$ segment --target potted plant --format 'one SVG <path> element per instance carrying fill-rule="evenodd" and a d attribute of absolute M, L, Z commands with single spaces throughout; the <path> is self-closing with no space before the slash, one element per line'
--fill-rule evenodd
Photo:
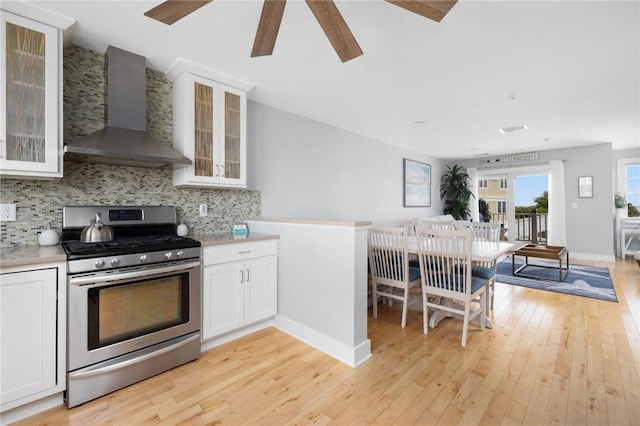
<path fill-rule="evenodd" d="M 479 208 L 480 221 L 487 222 L 491 222 L 492 216 L 492 214 L 490 210 L 488 202 L 481 198 L 481 199 L 478 200 Z"/>
<path fill-rule="evenodd" d="M 627 217 L 628 213 L 628 210 L 627 201 L 625 197 L 619 193 L 614 194 L 614 204 L 616 208 L 616 217 L 620 217 L 622 218 Z"/>
<path fill-rule="evenodd" d="M 447 165 L 447 170 L 441 179 L 440 194 L 445 203 L 444 214 L 451 214 L 457 220 L 466 220 L 470 218 L 469 200 L 473 195 L 469 187 L 469 176 L 461 166 L 455 165 L 452 167 Z"/>

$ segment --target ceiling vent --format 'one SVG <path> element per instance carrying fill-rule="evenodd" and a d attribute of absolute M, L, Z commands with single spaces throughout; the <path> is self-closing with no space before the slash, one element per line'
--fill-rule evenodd
<path fill-rule="evenodd" d="M 502 157 L 489 160 L 480 160 L 479 164 L 483 165 L 491 163 L 502 163 L 509 164 L 527 162 L 534 161 L 539 158 L 539 152 L 528 152 L 524 153 L 513 154 Z"/>
<path fill-rule="evenodd" d="M 514 126 L 497 129 L 503 134 L 515 132 L 527 130 L 528 129 L 527 125 L 523 125 Z"/>

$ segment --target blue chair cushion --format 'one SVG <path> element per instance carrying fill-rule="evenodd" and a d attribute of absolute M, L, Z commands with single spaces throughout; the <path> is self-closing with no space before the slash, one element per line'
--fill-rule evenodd
<path fill-rule="evenodd" d="M 495 275 L 495 269 L 476 265 L 472 265 L 472 277 L 475 277 L 487 280 L 492 279 Z M 458 268 L 463 270 L 463 269 L 462 265 Z"/>
<path fill-rule="evenodd" d="M 418 259 L 411 259 L 409 262 L 409 267 L 418 268 L 420 267 Z M 431 267 L 428 269 L 433 270 L 439 270 L 440 268 L 440 264 L 436 263 L 432 263 Z"/>
<path fill-rule="evenodd" d="M 482 287 L 486 285 L 487 281 L 484 279 L 472 276 L 471 283 L 471 292 L 473 293 L 475 292 Z"/>
<path fill-rule="evenodd" d="M 495 269 L 481 266 L 473 265 L 472 268 L 472 277 L 475 277 L 483 279 L 488 280 L 494 277 L 496 273 Z"/>
<path fill-rule="evenodd" d="M 409 282 L 419 279 L 420 279 L 421 275 L 420 270 L 419 268 L 411 267 L 410 265 L 409 270 Z"/>
<path fill-rule="evenodd" d="M 474 277 L 472 275 L 471 282 L 471 292 L 473 293 L 477 291 L 479 289 L 487 284 L 487 280 L 482 278 Z M 458 287 L 453 289 L 453 290 L 461 292 L 462 290 Z"/>

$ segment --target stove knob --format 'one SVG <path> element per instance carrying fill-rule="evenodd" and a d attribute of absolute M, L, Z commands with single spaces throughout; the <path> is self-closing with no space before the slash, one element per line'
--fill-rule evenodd
<path fill-rule="evenodd" d="M 176 252 L 176 256 L 179 258 L 183 258 L 184 256 L 184 251 L 182 250 L 180 250 Z"/>
<path fill-rule="evenodd" d="M 165 253 L 165 257 L 167 260 L 171 260 L 173 256 L 173 253 L 169 251 Z"/>
<path fill-rule="evenodd" d="M 142 263 L 146 263 L 148 260 L 148 256 L 145 254 L 144 254 L 139 257 L 139 262 Z"/>
<path fill-rule="evenodd" d="M 113 258 L 110 262 L 110 264 L 112 267 L 116 267 L 119 266 L 120 262 L 121 261 L 117 258 Z"/>
<path fill-rule="evenodd" d="M 100 259 L 95 262 L 95 267 L 98 269 L 103 268 L 105 265 L 105 261 L 101 259 Z"/>

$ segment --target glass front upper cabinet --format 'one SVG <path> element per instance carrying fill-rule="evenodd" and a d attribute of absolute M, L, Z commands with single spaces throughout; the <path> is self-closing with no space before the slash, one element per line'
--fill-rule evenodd
<path fill-rule="evenodd" d="M 61 72 L 60 30 L 16 15 L 2 11 L 2 69 L 1 94 L 3 109 L 0 122 L 1 137 L 0 156 L 0 173 L 4 175 L 42 177 L 62 177 L 62 140 L 60 120 L 61 114 L 61 97 L 59 93 Z"/>
<path fill-rule="evenodd" d="M 188 73 L 183 73 L 174 82 L 174 146 L 194 162 L 191 166 L 176 166 L 174 170 L 174 186 L 185 186 L 246 187 L 246 92 Z"/>

